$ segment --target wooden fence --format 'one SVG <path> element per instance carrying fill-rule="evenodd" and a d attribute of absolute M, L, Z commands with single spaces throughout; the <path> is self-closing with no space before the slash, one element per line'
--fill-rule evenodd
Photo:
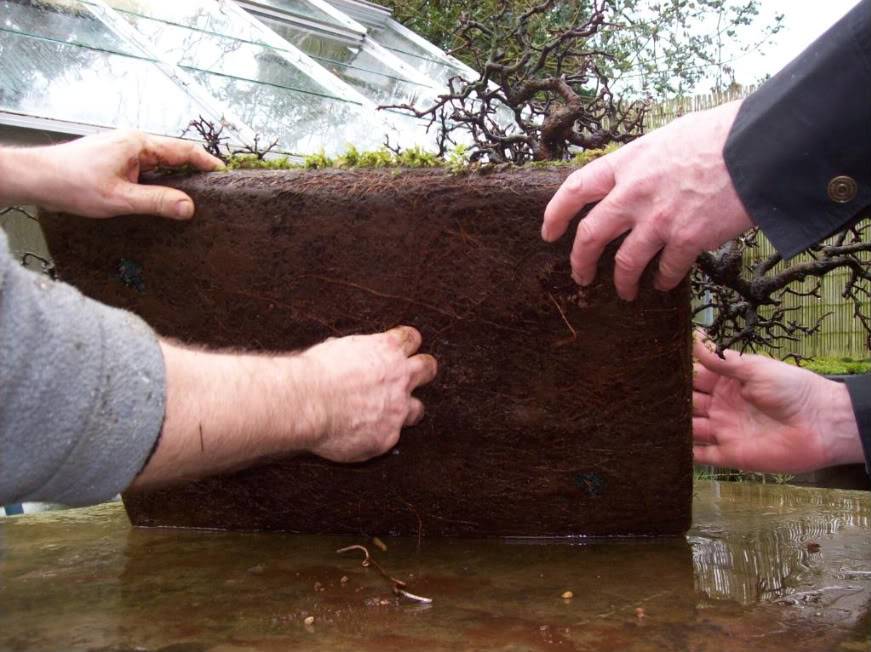
<path fill-rule="evenodd" d="M 744 98 L 756 90 L 756 86 L 737 86 L 723 91 L 687 97 L 680 97 L 654 104 L 650 108 L 645 117 L 645 130 L 650 131 L 665 125 L 673 120 L 689 113 L 710 109 L 725 103 Z"/>
<path fill-rule="evenodd" d="M 791 319 L 806 325 L 813 325 L 819 317 L 831 313 L 825 318 L 821 331 L 815 335 L 801 338 L 798 342 L 786 343 L 783 350 L 769 352 L 778 357 L 790 352 L 809 357 L 825 357 L 863 359 L 869 358 L 869 344 L 868 337 L 858 320 L 854 316 L 854 303 L 841 297 L 848 271 L 840 270 L 829 275 L 823 280 L 820 291 L 820 298 L 788 296 L 784 302 L 785 306 L 797 309 Z M 647 115 L 645 126 L 647 131 L 658 128 L 687 113 L 709 109 L 724 103 L 745 97 L 755 90 L 754 86 L 732 88 L 728 91 L 674 99 L 653 105 Z M 762 258 L 774 253 L 774 248 L 765 238 L 761 236 L 759 249 L 752 253 L 755 258 Z M 810 290 L 813 282 L 809 280 L 799 287 Z M 871 305 L 867 305 L 865 312 L 871 315 Z"/>
<path fill-rule="evenodd" d="M 819 292 L 819 298 L 788 295 L 784 298 L 783 307 L 796 309 L 788 319 L 810 326 L 825 316 L 820 332 L 812 336 L 802 337 L 799 341 L 786 343 L 781 351 L 770 351 L 773 355 L 780 356 L 787 353 L 795 353 L 808 357 L 826 357 L 864 359 L 869 357 L 868 335 L 854 315 L 855 305 L 852 300 L 845 299 L 841 294 L 850 275 L 848 270 L 841 269 L 828 274 L 822 281 Z M 765 238 L 760 238 L 760 245 L 756 251 L 750 251 L 744 261 L 749 265 L 776 252 L 774 248 Z M 797 292 L 810 291 L 816 285 L 813 278 L 793 287 Z M 791 264 L 811 259 L 808 255 L 803 254 L 788 262 Z M 871 305 L 864 305 L 864 314 L 871 314 Z M 777 273 L 785 266 L 782 262 L 772 272 Z"/>

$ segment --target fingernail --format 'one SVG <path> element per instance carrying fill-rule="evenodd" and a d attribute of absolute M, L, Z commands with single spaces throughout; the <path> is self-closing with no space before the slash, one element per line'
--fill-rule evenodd
<path fill-rule="evenodd" d="M 194 212 L 194 208 L 193 204 L 190 200 L 184 199 L 186 200 L 179 200 L 175 207 L 175 213 L 178 218 L 184 219 L 188 219 L 192 217 Z"/>

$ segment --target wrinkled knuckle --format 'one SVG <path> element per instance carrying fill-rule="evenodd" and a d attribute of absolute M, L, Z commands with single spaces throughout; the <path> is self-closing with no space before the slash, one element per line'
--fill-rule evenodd
<path fill-rule="evenodd" d="M 647 198 L 655 195 L 657 190 L 662 187 L 662 182 L 647 174 L 643 174 L 634 178 L 631 184 L 626 189 L 626 193 L 629 197 L 638 198 Z"/>
<path fill-rule="evenodd" d="M 578 226 L 576 237 L 576 244 L 582 247 L 590 247 L 598 242 L 598 235 L 596 231 L 589 221 L 583 219 Z"/>
<path fill-rule="evenodd" d="M 637 272 L 641 267 L 641 263 L 637 257 L 630 253 L 625 252 L 621 248 L 616 254 L 614 260 L 615 268 L 624 272 L 631 273 Z"/>
<path fill-rule="evenodd" d="M 660 260 L 659 267 L 659 272 L 663 280 L 676 282 L 688 272 L 688 268 L 681 266 L 678 262 L 671 259 L 664 258 Z"/>
<path fill-rule="evenodd" d="M 678 250 L 682 252 L 688 252 L 692 250 L 696 247 L 696 239 L 695 235 L 687 230 L 679 230 L 671 237 L 671 245 Z"/>
<path fill-rule="evenodd" d="M 666 232 L 669 225 L 670 215 L 667 211 L 657 210 L 647 216 L 644 221 L 648 227 L 661 236 L 662 234 Z"/>
<path fill-rule="evenodd" d="M 147 140 L 147 135 L 142 131 L 134 129 L 128 129 L 119 133 L 119 138 L 123 141 L 133 144 L 139 147 L 143 147 Z"/>
<path fill-rule="evenodd" d="M 564 180 L 563 187 L 564 190 L 571 195 L 581 195 L 585 186 L 584 177 L 585 173 L 581 170 L 577 170 Z"/>
<path fill-rule="evenodd" d="M 168 191 L 164 190 L 157 193 L 156 198 L 156 205 L 157 211 L 161 214 L 166 214 L 172 212 L 172 200 L 171 193 Z"/>

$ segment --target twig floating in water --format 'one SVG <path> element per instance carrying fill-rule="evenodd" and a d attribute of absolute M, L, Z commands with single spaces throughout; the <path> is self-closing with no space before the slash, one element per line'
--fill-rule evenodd
<path fill-rule="evenodd" d="M 398 595 L 402 596 L 414 601 L 426 604 L 432 604 L 432 599 L 425 597 L 416 595 L 409 592 L 405 590 L 394 587 L 394 593 Z"/>
<path fill-rule="evenodd" d="M 361 545 L 353 545 L 337 550 L 337 554 L 343 554 L 355 550 L 359 550 L 365 555 L 361 565 L 365 567 L 373 566 L 379 573 L 383 577 L 392 584 L 394 594 L 415 601 L 426 604 L 432 604 L 432 599 L 425 597 L 416 595 L 406 590 L 407 584 L 403 581 L 395 578 L 388 574 L 376 561 L 371 555 L 366 547 Z"/>

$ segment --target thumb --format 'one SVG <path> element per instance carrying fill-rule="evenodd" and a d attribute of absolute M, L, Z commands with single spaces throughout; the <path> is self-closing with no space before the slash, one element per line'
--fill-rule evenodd
<path fill-rule="evenodd" d="M 194 204 L 192 199 L 186 194 L 178 190 L 161 186 L 149 186 L 132 183 L 127 183 L 121 190 L 125 202 L 129 207 L 131 213 L 146 215 L 155 215 L 178 220 L 188 220 L 194 215 Z"/>
<path fill-rule="evenodd" d="M 721 358 L 715 351 L 708 348 L 708 343 L 696 334 L 693 344 L 693 356 L 706 368 L 718 374 L 742 381 L 747 380 L 751 374 L 752 356 L 744 356 L 733 350 L 723 351 L 725 358 Z"/>

